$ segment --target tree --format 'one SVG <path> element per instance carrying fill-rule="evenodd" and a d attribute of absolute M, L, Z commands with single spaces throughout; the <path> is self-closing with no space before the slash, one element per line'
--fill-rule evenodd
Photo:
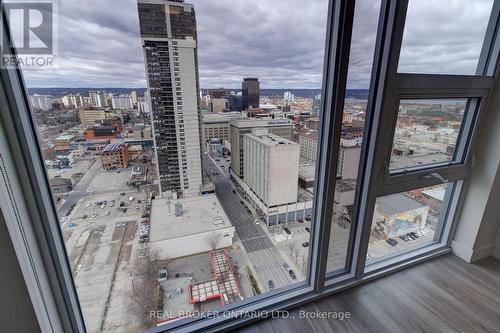
<path fill-rule="evenodd" d="M 154 326 L 156 323 L 156 317 L 149 314 L 153 311 L 163 310 L 159 307 L 158 300 L 163 298 L 159 294 L 158 269 L 156 262 L 159 254 L 155 251 L 150 251 L 148 257 L 142 258 L 136 258 L 131 262 L 130 269 L 131 288 L 128 306 L 129 310 L 129 313 L 135 317 L 141 331 L 144 329 Z"/>
<path fill-rule="evenodd" d="M 220 239 L 220 234 L 216 233 L 211 233 L 213 234 L 208 235 L 206 239 L 206 240 L 212 251 L 217 249 L 218 244 Z"/>

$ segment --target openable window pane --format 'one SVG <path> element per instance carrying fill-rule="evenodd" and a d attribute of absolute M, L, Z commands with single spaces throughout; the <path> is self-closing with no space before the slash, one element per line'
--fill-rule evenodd
<path fill-rule="evenodd" d="M 427 166 L 439 163 L 454 161 L 456 148 L 460 138 L 461 129 L 464 122 L 468 99 L 419 99 L 415 100 L 400 100 L 399 107 L 390 160 L 390 171 L 422 166 Z"/>
<path fill-rule="evenodd" d="M 439 241 L 440 231 L 444 222 L 447 211 L 447 200 L 453 188 L 453 183 L 446 183 L 440 185 L 422 188 L 377 198 L 373 218 L 366 262 L 368 264 L 397 255 L 415 250 Z"/>
<path fill-rule="evenodd" d="M 84 11 L 79 1 L 69 0 L 59 7 L 58 52 L 51 67 L 24 66 L 23 70 L 46 169 L 84 319 L 88 332 L 135 332 L 204 310 L 212 310 L 299 283 L 304 284 L 308 276 L 311 223 L 319 123 L 328 0 L 304 1 L 190 1 L 124 0 L 87 2 Z M 13 35 L 22 36 L 21 27 L 14 25 Z"/>
<path fill-rule="evenodd" d="M 493 0 L 442 0 L 438 1 L 432 0 L 410 0 L 408 6 L 399 63 L 398 72 L 403 73 L 444 74 L 456 74 L 475 75 L 481 50 L 493 3 Z"/>

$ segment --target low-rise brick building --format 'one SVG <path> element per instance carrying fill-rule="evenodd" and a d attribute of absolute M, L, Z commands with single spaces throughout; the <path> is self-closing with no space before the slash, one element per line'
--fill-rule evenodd
<path fill-rule="evenodd" d="M 114 142 L 105 146 L 101 153 L 101 164 L 103 169 L 108 170 L 124 168 L 128 167 L 129 160 L 128 145 L 121 142 Z"/>

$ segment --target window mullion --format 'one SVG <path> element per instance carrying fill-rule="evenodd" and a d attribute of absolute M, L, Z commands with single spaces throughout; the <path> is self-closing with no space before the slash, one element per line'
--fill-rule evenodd
<path fill-rule="evenodd" d="M 324 72 L 323 86 L 324 98 L 322 102 L 323 115 L 318 150 L 319 157 L 317 167 L 318 179 L 316 183 L 314 222 L 312 241 L 313 247 L 310 253 L 310 261 L 311 283 L 316 292 L 323 290 L 327 264 L 330 235 L 330 229 L 333 211 L 338 154 L 343 114 L 349 57 L 354 13 L 355 1 L 341 0 L 330 1 Z"/>

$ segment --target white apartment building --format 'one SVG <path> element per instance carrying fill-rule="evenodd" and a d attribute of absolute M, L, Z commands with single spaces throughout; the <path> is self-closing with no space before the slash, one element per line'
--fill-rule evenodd
<path fill-rule="evenodd" d="M 116 96 L 112 96 L 112 107 L 113 109 L 117 109 L 128 110 L 133 109 L 133 105 L 132 98 L 130 95 L 122 95 L 124 94 Z"/>
<path fill-rule="evenodd" d="M 84 97 L 79 94 L 71 94 L 62 97 L 62 101 L 65 107 L 79 107 L 83 105 L 84 103 Z"/>
<path fill-rule="evenodd" d="M 285 139 L 291 140 L 292 136 L 292 132 L 293 124 L 291 119 L 266 119 L 244 118 L 234 118 L 230 120 L 230 133 L 231 155 L 231 167 L 235 174 L 240 178 L 244 178 L 243 149 L 243 136 L 246 134 L 251 133 L 253 129 L 260 128 L 264 128 L 268 129 L 269 133 L 276 135 Z"/>
<path fill-rule="evenodd" d="M 243 139 L 244 171 L 244 181 L 263 203 L 268 207 L 297 202 L 299 159 L 299 146 L 297 143 L 269 133 L 267 129 L 254 129 L 251 134 L 246 134 Z"/>
<path fill-rule="evenodd" d="M 108 106 L 107 96 L 105 92 L 103 91 L 89 91 L 89 96 L 91 100 L 91 103 L 93 106 L 103 108 Z"/>
<path fill-rule="evenodd" d="M 51 96 L 34 94 L 35 95 L 30 95 L 30 100 L 32 109 L 38 111 L 48 111 L 52 109 L 52 101 Z"/>

